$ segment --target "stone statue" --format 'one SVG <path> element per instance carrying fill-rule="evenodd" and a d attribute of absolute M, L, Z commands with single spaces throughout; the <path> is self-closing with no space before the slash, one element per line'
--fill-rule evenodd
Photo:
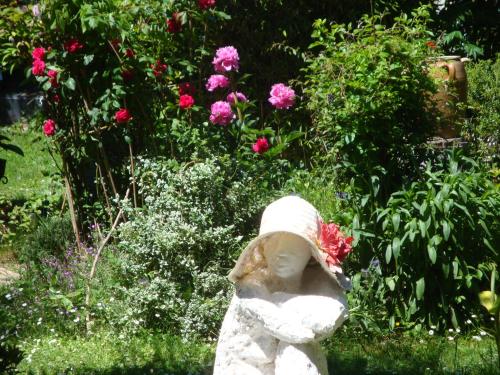
<path fill-rule="evenodd" d="M 350 280 L 343 274 L 340 263 L 351 249 L 351 237 L 345 238 L 336 224 L 324 224 L 316 209 L 306 201 L 296 196 L 288 196 L 271 203 L 265 210 L 262 217 L 259 235 L 244 249 L 228 278 L 235 283 L 236 290 L 223 322 L 216 352 L 214 375 L 328 375 L 326 359 L 320 348 L 319 341 L 333 333 L 348 316 L 348 311 L 345 290 L 350 288 Z"/>

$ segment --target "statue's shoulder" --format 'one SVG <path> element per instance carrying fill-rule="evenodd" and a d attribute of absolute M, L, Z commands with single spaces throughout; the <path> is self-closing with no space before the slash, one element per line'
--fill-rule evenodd
<path fill-rule="evenodd" d="M 304 294 L 305 293 L 329 296 L 333 296 L 336 295 L 340 296 L 344 296 L 344 291 L 339 287 L 338 283 L 333 280 L 331 276 L 327 274 L 319 264 L 315 264 L 309 266 L 305 269 L 302 281 L 302 286 Z"/>

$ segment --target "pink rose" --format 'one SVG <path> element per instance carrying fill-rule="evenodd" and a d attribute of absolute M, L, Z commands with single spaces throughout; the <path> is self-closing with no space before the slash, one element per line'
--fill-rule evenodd
<path fill-rule="evenodd" d="M 41 47 L 37 47 L 39 48 L 35 48 L 32 52 L 32 56 L 34 60 L 38 60 L 36 59 L 42 60 L 44 59 L 46 51 L 45 48 Z"/>
<path fill-rule="evenodd" d="M 232 92 L 230 93 L 229 93 L 226 99 L 227 102 L 233 105 L 237 104 L 235 103 L 238 102 L 247 102 L 248 100 L 244 94 L 240 92 L 235 92 L 237 93 Z"/>
<path fill-rule="evenodd" d="M 234 47 L 230 46 L 226 46 L 218 49 L 212 63 L 216 72 L 222 73 L 233 70 L 238 71 L 239 67 L 239 56 L 237 51 Z"/>
<path fill-rule="evenodd" d="M 337 225 L 333 223 L 327 224 L 320 221 L 321 231 L 319 241 L 319 243 L 321 250 L 328 254 L 327 255 L 326 261 L 328 265 L 335 265 L 340 264 L 352 249 L 351 244 L 354 238 L 350 237 L 345 237 Z"/>
<path fill-rule="evenodd" d="M 210 8 L 215 7 L 216 3 L 216 0 L 198 0 L 198 4 L 200 8 L 204 10 Z"/>
<path fill-rule="evenodd" d="M 269 150 L 269 144 L 267 139 L 263 137 L 262 138 L 258 138 L 256 142 L 253 144 L 252 149 L 255 153 L 262 154 Z"/>
<path fill-rule="evenodd" d="M 59 73 L 55 70 L 52 70 L 52 69 L 47 72 L 47 75 L 49 78 L 50 83 L 52 88 L 57 88 L 59 85 L 57 80 L 58 74 Z"/>
<path fill-rule="evenodd" d="M 194 98 L 191 96 L 187 94 L 183 94 L 185 95 L 181 95 L 179 99 L 179 105 L 181 109 L 188 109 L 192 107 L 195 103 Z"/>
<path fill-rule="evenodd" d="M 70 53 L 74 53 L 83 48 L 84 48 L 83 44 L 80 43 L 77 39 L 73 38 L 64 43 L 64 45 L 63 46 L 65 50 Z"/>
<path fill-rule="evenodd" d="M 196 91 L 194 87 L 191 83 L 187 82 L 183 82 L 185 83 L 181 83 L 178 85 L 179 95 L 181 96 L 185 94 L 192 95 L 190 96 L 194 95 L 195 91 Z"/>
<path fill-rule="evenodd" d="M 114 118 L 115 116 L 115 121 L 118 123 L 125 123 L 131 120 L 132 118 L 132 117 L 129 111 L 125 108 L 122 108 L 116 112 Z"/>
<path fill-rule="evenodd" d="M 230 82 L 228 78 L 223 75 L 219 74 L 215 74 L 210 76 L 207 83 L 205 87 L 209 92 L 213 92 L 215 89 L 220 88 L 225 88 L 229 86 Z"/>
<path fill-rule="evenodd" d="M 36 76 L 43 76 L 45 73 L 45 66 L 46 68 L 45 62 L 39 59 L 35 59 L 33 62 L 32 67 L 32 73 Z"/>
<path fill-rule="evenodd" d="M 224 101 L 217 101 L 211 105 L 211 111 L 210 120 L 213 124 L 226 125 L 230 123 L 235 117 L 234 113 L 232 112 L 230 104 Z"/>
<path fill-rule="evenodd" d="M 287 109 L 294 105 L 295 99 L 295 94 L 294 90 L 287 86 L 281 83 L 273 85 L 270 92 L 269 102 L 276 108 L 281 109 Z"/>
<path fill-rule="evenodd" d="M 43 131 L 46 136 L 53 136 L 55 133 L 56 128 L 56 124 L 54 120 L 50 119 L 48 119 L 44 121 L 43 127 Z"/>

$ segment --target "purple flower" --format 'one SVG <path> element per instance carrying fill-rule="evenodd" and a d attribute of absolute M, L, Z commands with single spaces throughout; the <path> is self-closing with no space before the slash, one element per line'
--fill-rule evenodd
<path fill-rule="evenodd" d="M 41 14 L 39 4 L 34 4 L 32 8 L 32 12 L 34 17 L 40 17 Z"/>
<path fill-rule="evenodd" d="M 294 90 L 287 86 L 281 83 L 273 85 L 270 92 L 270 96 L 268 100 L 275 108 L 282 109 L 288 109 L 294 105 L 295 99 L 295 94 Z"/>
<path fill-rule="evenodd" d="M 230 93 L 229 93 L 226 99 L 227 102 L 233 105 L 237 103 L 235 102 L 247 102 L 248 100 L 244 94 L 240 92 L 235 92 L 237 93 L 232 92 Z"/>
<path fill-rule="evenodd" d="M 237 51 L 234 47 L 230 46 L 226 46 L 218 49 L 212 63 L 216 72 L 222 73 L 234 70 L 234 71 L 238 71 L 239 67 L 239 56 Z"/>
<path fill-rule="evenodd" d="M 229 79 L 225 76 L 220 74 L 215 74 L 210 76 L 207 83 L 205 87 L 209 92 L 213 92 L 215 89 L 220 88 L 224 88 L 228 87 L 230 83 Z"/>
<path fill-rule="evenodd" d="M 222 125 L 224 126 L 230 123 L 235 117 L 234 113 L 232 112 L 230 104 L 224 101 L 217 101 L 211 105 L 211 110 L 210 121 L 214 124 Z"/>

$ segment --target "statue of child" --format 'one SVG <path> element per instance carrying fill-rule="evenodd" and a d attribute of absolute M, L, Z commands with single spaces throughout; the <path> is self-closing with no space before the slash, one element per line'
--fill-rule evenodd
<path fill-rule="evenodd" d="M 263 213 L 259 235 L 244 249 L 228 278 L 235 283 L 236 290 L 223 322 L 217 348 L 214 375 L 328 375 L 326 360 L 318 341 L 329 336 L 341 325 L 348 315 L 347 303 L 344 290 L 351 288 L 349 279 L 345 277 L 339 265 L 351 249 L 350 245 L 352 238 L 344 238 L 337 225 L 323 223 L 316 209 L 306 201 L 296 196 L 288 196 L 280 199 L 270 204 Z"/>

